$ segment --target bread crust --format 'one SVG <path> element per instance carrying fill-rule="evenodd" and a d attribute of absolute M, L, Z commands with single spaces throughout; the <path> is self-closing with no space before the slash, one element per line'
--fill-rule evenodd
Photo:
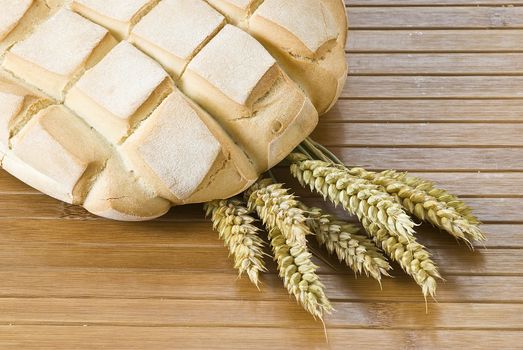
<path fill-rule="evenodd" d="M 323 16 L 323 27 L 316 17 L 305 27 L 274 13 L 274 0 L 163 0 L 160 7 L 158 0 L 113 0 L 108 7 L 105 0 L 24 0 L 9 12 L 9 18 L 0 23 L 0 55 L 4 57 L 0 71 L 0 165 L 16 177 L 46 194 L 68 203 L 81 205 L 94 214 L 115 220 L 130 221 L 150 220 L 162 216 L 173 206 L 232 197 L 252 185 L 260 174 L 283 160 L 317 125 L 319 115 L 330 108 L 339 95 L 346 76 L 344 49 L 347 22 L 341 0 L 299 0 L 295 9 L 285 7 L 294 1 L 278 1 L 290 15 L 309 6 L 309 16 Z M 194 27 L 184 35 L 184 28 L 176 27 L 185 17 Z M 166 21 L 168 10 L 179 17 L 177 24 Z"/>

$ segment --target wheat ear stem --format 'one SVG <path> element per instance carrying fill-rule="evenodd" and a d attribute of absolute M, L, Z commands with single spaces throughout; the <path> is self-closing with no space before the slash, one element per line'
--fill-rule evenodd
<path fill-rule="evenodd" d="M 283 279 L 285 286 L 290 294 L 294 295 L 298 302 L 311 314 L 316 318 L 323 319 L 324 314 L 332 312 L 333 308 L 324 291 L 324 286 L 320 281 L 316 271 L 318 267 L 312 263 L 311 259 L 312 255 L 303 244 L 295 243 L 290 243 L 284 236 L 278 227 L 273 227 L 269 232 L 269 236 L 275 259 L 278 265 L 279 276 Z"/>
<path fill-rule="evenodd" d="M 401 182 L 406 185 L 419 190 L 423 191 L 430 196 L 434 197 L 437 201 L 445 203 L 448 206 L 453 208 L 472 225 L 479 225 L 481 222 L 473 214 L 473 210 L 456 196 L 441 188 L 437 188 L 433 182 L 425 179 L 409 175 L 405 172 L 400 172 L 393 170 L 386 170 L 379 174 Z M 301 148 L 308 152 L 307 153 L 309 159 L 325 160 L 326 157 L 330 162 L 344 166 L 343 162 L 335 155 L 322 145 L 307 137 L 303 144 L 305 146 Z M 317 158 L 312 157 L 310 153 L 315 154 Z"/>
<path fill-rule="evenodd" d="M 284 188 L 282 184 L 274 183 L 274 180 L 267 178 L 257 181 L 245 194 L 248 199 L 248 208 L 253 211 L 256 211 L 265 225 L 271 228 L 276 227 L 280 230 L 288 242 L 305 245 L 308 242 L 306 236 L 312 234 L 306 223 L 307 218 L 304 212 L 300 207 L 300 203 L 294 195 L 290 194 L 288 189 Z"/>
<path fill-rule="evenodd" d="M 318 267 L 311 262 L 312 255 L 307 248 L 307 236 L 313 233 L 306 224 L 307 220 L 305 213 L 301 208 L 301 203 L 280 184 L 275 184 L 272 179 L 262 179 L 252 186 L 245 194 L 248 199 L 248 208 L 256 211 L 268 229 L 271 243 L 278 266 L 279 274 L 283 279 L 284 283 L 290 294 L 294 295 L 299 303 L 310 313 L 315 317 L 322 319 L 325 313 L 330 313 L 333 309 L 325 294 L 324 287 L 316 273 Z"/>
<path fill-rule="evenodd" d="M 346 168 L 322 161 L 304 160 L 302 155 L 295 153 L 288 157 L 292 162 L 290 170 L 292 175 L 299 181 L 301 185 L 319 193 L 337 205 L 341 204 L 350 214 L 357 215 L 360 220 L 366 219 L 370 222 L 374 223 L 396 236 L 401 236 L 409 240 L 413 237 L 415 225 L 395 198 L 378 186 L 367 180 L 356 177 L 350 174 Z"/>
<path fill-rule="evenodd" d="M 419 244 L 416 239 L 406 240 L 404 237 L 391 235 L 388 231 L 373 223 L 366 219 L 362 219 L 362 223 L 369 235 L 374 238 L 375 243 L 383 248 L 383 249 L 392 260 L 397 262 L 406 273 L 411 276 L 420 287 L 425 298 L 428 296 L 435 297 L 437 285 L 437 279 L 441 279 L 437 266 L 432 260 L 430 254 L 423 245 Z"/>
<path fill-rule="evenodd" d="M 234 260 L 234 267 L 239 271 L 239 275 L 246 273 L 253 284 L 258 286 L 259 282 L 259 274 L 266 271 L 263 259 L 264 254 L 263 249 L 265 244 L 259 234 L 260 230 L 253 223 L 257 220 L 250 215 L 250 211 L 246 208 L 240 200 L 233 199 L 227 200 L 218 200 L 206 203 L 204 207 L 207 216 L 211 215 L 214 229 L 218 231 L 219 237 L 223 240 Z"/>
<path fill-rule="evenodd" d="M 437 188 L 433 182 L 428 180 L 408 175 L 407 173 L 390 170 L 382 172 L 382 174 L 401 182 L 408 186 L 424 191 L 429 195 L 437 199 L 438 201 L 446 203 L 448 206 L 453 208 L 468 221 L 472 224 L 478 225 L 480 222 L 472 213 L 472 209 L 456 196 L 441 188 Z"/>
<path fill-rule="evenodd" d="M 391 267 L 387 260 L 372 241 L 365 236 L 358 234 L 360 231 L 358 227 L 347 222 L 340 220 L 332 215 L 328 214 L 320 208 L 307 208 L 308 215 L 311 219 L 308 223 L 315 235 L 319 244 L 325 247 L 329 253 L 337 256 L 340 261 L 344 263 L 357 273 L 364 273 L 368 276 L 371 276 L 380 282 L 383 275 L 390 276 L 388 273 Z"/>
<path fill-rule="evenodd" d="M 389 193 L 396 196 L 406 210 L 417 217 L 421 220 L 426 221 L 456 237 L 470 243 L 470 241 L 484 241 L 485 237 L 478 226 L 463 216 L 453 207 L 433 196 L 423 189 L 423 186 L 413 187 L 400 180 L 396 173 L 389 172 L 377 173 L 367 171 L 361 168 L 348 169 L 350 174 L 370 181 L 374 184 L 381 186 Z"/>

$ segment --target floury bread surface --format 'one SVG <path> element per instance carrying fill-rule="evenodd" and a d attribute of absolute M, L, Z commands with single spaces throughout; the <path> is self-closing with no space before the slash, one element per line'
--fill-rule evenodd
<path fill-rule="evenodd" d="M 173 206 L 230 197 L 249 187 L 261 173 L 277 164 L 314 130 L 319 116 L 330 109 L 339 96 L 347 75 L 344 51 L 347 29 L 343 0 L 59 0 L 0 0 L 0 52 L 2 59 L 0 73 L 0 160 L 3 168 L 26 183 L 57 199 L 82 206 L 96 215 L 119 220 L 149 220 L 163 215 Z"/>

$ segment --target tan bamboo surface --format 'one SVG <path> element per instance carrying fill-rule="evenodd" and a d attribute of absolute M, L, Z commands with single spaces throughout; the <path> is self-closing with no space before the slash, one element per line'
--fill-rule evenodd
<path fill-rule="evenodd" d="M 350 164 L 376 169 L 396 168 L 432 179 L 461 196 L 476 209 L 490 240 L 472 252 L 443 233 L 424 225 L 418 229 L 420 240 L 428 246 L 447 281 L 440 284 L 436 303 L 429 301 L 428 314 L 419 288 L 395 266 L 393 279 L 385 279 L 382 291 L 376 281 L 354 275 L 343 268 L 319 262 L 321 274 L 337 312 L 325 319 L 329 344 L 325 339 L 323 326 L 299 308 L 286 293 L 272 263 L 259 292 L 247 279 L 238 280 L 227 252 L 203 216 L 201 206 L 182 207 L 152 223 L 116 223 L 96 218 L 81 209 L 61 203 L 38 193 L 2 171 L 0 175 L 0 349 L 330 349 L 521 349 L 523 338 L 523 0 L 347 0 L 351 35 L 347 48 L 350 76 L 338 105 L 323 119 L 314 136 Z M 311 204 L 322 201 L 295 187 Z M 282 166 L 274 172 L 283 181 L 290 181 Z"/>

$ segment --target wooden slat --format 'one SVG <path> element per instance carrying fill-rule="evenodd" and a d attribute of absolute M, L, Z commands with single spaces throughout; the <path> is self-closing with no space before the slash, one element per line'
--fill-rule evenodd
<path fill-rule="evenodd" d="M 517 189 L 523 188 L 523 173 L 487 173 L 475 172 L 473 173 L 414 173 L 411 175 L 417 175 L 435 181 L 441 187 L 446 189 L 452 193 L 459 195 L 472 196 L 487 196 L 508 197 L 522 194 Z"/>
<path fill-rule="evenodd" d="M 349 6 L 384 6 L 382 7 L 391 6 L 424 6 L 428 5 L 432 6 L 439 5 L 453 6 L 457 5 L 462 6 L 494 5 L 506 5 L 510 6 L 523 4 L 523 0 L 345 0 L 345 4 Z"/>
<path fill-rule="evenodd" d="M 503 249 L 497 250 L 493 249 L 477 250 L 474 252 L 468 252 L 465 247 L 458 248 L 430 249 L 431 252 L 443 275 L 455 274 L 494 275 L 520 275 L 523 270 L 523 259 L 520 249 Z"/>
<path fill-rule="evenodd" d="M 353 166 L 360 166 L 372 169 L 392 169 L 416 171 L 495 171 L 523 171 L 523 152 L 516 148 L 494 149 L 462 148 L 457 149 L 447 148 L 433 148 L 429 150 L 416 148 L 363 148 L 347 147 L 343 148 L 331 147 L 332 151 L 341 157 L 344 163 Z"/>
<path fill-rule="evenodd" d="M 420 123 L 407 125 L 403 124 L 373 123 L 322 123 L 316 129 L 313 136 L 317 141 L 328 147 L 333 146 L 385 146 L 389 147 L 406 146 L 437 147 L 518 147 L 523 146 L 523 124 L 440 124 Z"/>
<path fill-rule="evenodd" d="M 327 330 L 328 344 L 322 329 L 310 329 L 305 332 L 299 329 L 262 328 L 250 327 L 246 328 L 228 327 L 213 328 L 209 327 L 190 328 L 186 327 L 144 327 L 70 326 L 0 326 L 0 348 L 8 350 L 51 350 L 90 349 L 137 350 L 146 349 L 151 350 L 170 349 L 222 349 L 226 350 L 243 348 L 256 349 L 297 349 L 306 344 L 309 349 L 340 349 L 353 347 L 374 350 L 383 349 L 383 344 L 404 344 L 413 349 L 432 349 L 440 347 L 448 349 L 469 348 L 477 339 L 486 333 L 482 330 L 437 330 L 429 332 L 422 330 L 383 330 L 337 329 Z M 523 341 L 522 333 L 517 331 L 498 331 L 485 338 L 481 345 L 487 348 L 517 349 L 517 345 Z"/>
<path fill-rule="evenodd" d="M 390 100 L 341 100 L 331 111 L 321 118 L 321 122 L 424 122 L 502 122 L 519 123 L 523 122 L 521 115 L 523 108 L 523 100 L 506 99 L 502 100 L 448 100 L 443 99 L 437 100 L 426 99 Z"/>
<path fill-rule="evenodd" d="M 16 321 L 17 324 L 59 324 L 81 325 L 86 324 L 102 325 L 173 326 L 251 326 L 317 329 L 321 326 L 310 317 L 304 317 L 304 312 L 288 301 L 228 301 L 224 300 L 210 301 L 191 300 L 111 299 L 28 299 L 10 298 L 0 300 L 0 322 L 4 324 Z M 336 302 L 332 305 L 339 311 L 325 319 L 326 325 L 332 328 L 353 328 L 358 327 L 414 329 L 523 329 L 523 320 L 521 316 L 523 304 L 512 304 L 440 303 L 436 309 L 427 314 L 425 303 L 374 303 Z M 126 318 L 122 320 L 121 313 L 126 313 Z"/>
<path fill-rule="evenodd" d="M 25 220 L 7 219 L 2 221 L 2 231 L 0 235 L 0 245 L 32 243 L 89 246 L 93 247 L 102 246 L 121 246 L 142 248 L 153 247 L 175 247 L 179 248 L 188 247 L 219 247 L 224 246 L 213 229 L 211 221 L 194 222 L 189 225 L 187 223 L 154 221 L 145 223 L 127 223 L 99 220 L 90 220 L 86 221 L 53 219 L 45 220 Z M 194 215 L 201 215 L 199 211 Z"/>
<path fill-rule="evenodd" d="M 444 76 L 381 76 L 377 77 L 363 76 L 350 76 L 342 93 L 342 98 L 454 98 L 465 99 L 486 98 L 491 99 L 514 98 L 523 98 L 523 77 L 517 76 L 511 77 L 505 76 L 501 77 L 495 76 L 460 76 L 456 77 Z"/>
<path fill-rule="evenodd" d="M 468 52 L 523 52 L 521 43 L 523 39 L 523 30 L 444 30 L 404 29 L 402 30 L 360 30 L 350 32 L 347 48 L 350 52 Z"/>
<path fill-rule="evenodd" d="M 282 288 L 282 281 L 276 274 L 270 273 L 262 276 L 261 290 L 256 289 L 246 278 L 240 279 L 233 273 L 157 271 L 119 271 L 90 269 L 12 268 L 8 270 L 0 270 L 2 285 L 1 298 L 37 298 L 43 295 L 55 298 L 174 299 L 229 300 L 288 300 L 287 291 Z M 374 279 L 359 276 L 357 279 L 352 274 L 321 274 L 321 280 L 326 286 L 329 298 L 333 300 L 396 302 L 424 301 L 420 290 L 410 278 L 398 271 L 393 278 L 385 278 L 382 282 L 383 290 Z M 445 275 L 446 282 L 440 284 L 437 297 L 438 302 L 484 302 L 523 303 L 523 276 L 473 276 Z M 221 288 L 208 288 L 213 285 Z M 504 288 L 510 284 L 510 289 Z"/>
<path fill-rule="evenodd" d="M 519 7 L 506 7 L 494 6 L 490 7 L 486 6 L 482 7 L 389 7 L 361 7 L 349 8 L 348 13 L 351 29 L 380 28 L 471 28 L 519 28 L 523 27 L 523 8 Z"/>
<path fill-rule="evenodd" d="M 523 198 L 472 198 L 465 201 L 474 209 L 476 214 L 485 222 L 505 222 L 503 221 L 511 222 L 523 222 L 523 213 L 520 209 L 523 204 Z"/>
<path fill-rule="evenodd" d="M 169 269 L 192 271 L 223 272 L 232 272 L 231 262 L 227 258 L 227 252 L 225 248 L 213 248 L 133 247 L 120 246 L 116 248 L 112 246 L 85 246 L 50 244 L 45 244 L 45 250 L 41 250 L 41 244 L 24 243 L 16 246 L 10 246 L 0 257 L 0 266 L 25 267 L 77 268 L 116 269 L 135 269 L 139 270 L 152 269 L 158 270 Z M 471 274 L 478 275 L 487 274 L 518 275 L 523 271 L 523 257 L 520 249 L 478 249 L 474 252 L 469 252 L 464 244 L 460 246 L 444 246 L 430 249 L 444 274 Z M 332 268 L 322 262 L 317 261 L 321 268 L 321 272 L 328 273 L 333 272 Z M 348 273 L 345 268 L 339 273 Z"/>
<path fill-rule="evenodd" d="M 161 247 L 121 247 L 115 248 L 106 246 L 88 247 L 70 246 L 47 244 L 44 251 L 39 244 L 32 245 L 24 244 L 10 249 L 2 253 L 0 260 L 0 266 L 10 266 L 35 267 L 39 266 L 58 267 L 84 267 L 114 269 L 164 269 L 197 270 L 218 271 L 231 270 L 231 263 L 227 258 L 226 250 L 219 248 L 183 248 Z"/>
<path fill-rule="evenodd" d="M 352 53 L 348 56 L 349 74 L 354 75 L 406 75 L 410 74 L 415 75 L 502 75 L 523 74 L 523 54 L 519 53 L 486 53 L 482 54 L 472 53 L 391 53 L 385 54 L 381 53 Z"/>
<path fill-rule="evenodd" d="M 375 327 L 421 329 L 450 328 L 467 329 L 471 328 L 494 329 L 523 329 L 523 319 L 521 315 L 523 304 L 475 304 L 471 303 L 463 304 L 438 304 L 438 308 L 433 312 L 427 312 L 423 303 L 416 304 L 404 303 L 369 303 L 365 305 L 366 309 L 361 315 L 358 311 L 358 304 L 352 303 L 334 303 L 339 312 L 327 318 L 326 324 L 334 327 L 357 326 L 361 324 Z"/>
<path fill-rule="evenodd" d="M 22 193 L 27 194 L 33 194 L 39 192 L 22 182 L 2 169 L 0 172 L 0 194 L 18 194 Z"/>
<path fill-rule="evenodd" d="M 195 222 L 189 226 L 185 223 L 151 222 L 145 230 L 142 225 L 125 225 L 111 224 L 101 221 L 90 221 L 56 220 L 51 219 L 47 220 L 26 220 L 22 222 L 15 220 L 2 220 L 3 232 L 0 236 L 0 244 L 5 247 L 13 246 L 18 247 L 27 244 L 59 244 L 63 246 L 92 247 L 111 247 L 115 249 L 122 247 L 134 247 L 138 249 L 159 248 L 183 248 L 187 249 L 200 248 L 221 248 L 223 244 L 218 238 L 216 232 L 212 231 L 210 222 Z M 513 248 L 523 248 L 523 225 L 486 224 L 481 227 L 490 239 L 486 243 L 477 244 L 479 247 L 494 248 L 504 247 Z M 417 230 L 424 244 L 430 247 L 442 247 L 455 246 L 456 242 L 447 235 L 435 234 L 431 227 L 425 226 Z"/>

